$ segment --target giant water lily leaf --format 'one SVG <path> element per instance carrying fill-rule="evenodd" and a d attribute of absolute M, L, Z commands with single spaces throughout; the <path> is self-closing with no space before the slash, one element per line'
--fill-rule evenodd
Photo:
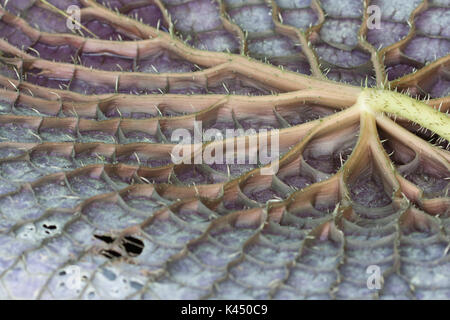
<path fill-rule="evenodd" d="M 450 124 L 450 3 L 446 0 L 268 0 L 98 0 L 0 0 L 0 299 L 353 299 L 357 298 L 406 299 L 450 298 L 450 241 L 449 154 Z M 188 140 L 181 146 L 171 138 L 180 128 L 194 136 L 208 131 L 213 141 Z M 279 156 L 264 162 L 265 151 L 278 148 Z M 215 157 L 213 162 L 186 161 L 204 155 Z M 173 163 L 177 146 L 182 163 Z M 226 153 L 227 145 L 237 146 L 236 152 Z M 226 136 L 230 129 L 238 130 L 234 136 Z"/>

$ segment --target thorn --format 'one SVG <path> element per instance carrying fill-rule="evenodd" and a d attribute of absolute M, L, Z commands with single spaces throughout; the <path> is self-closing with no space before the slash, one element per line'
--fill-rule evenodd
<path fill-rule="evenodd" d="M 19 91 L 17 86 L 11 81 L 8 79 L 8 82 L 14 87 L 16 91 Z"/>
<path fill-rule="evenodd" d="M 117 93 L 119 90 L 119 76 L 116 77 L 115 86 L 115 92 Z"/>
<path fill-rule="evenodd" d="M 147 179 L 141 176 L 139 178 L 141 179 L 148 184 L 151 184 L 151 182 Z"/>
<path fill-rule="evenodd" d="M 222 83 L 222 84 L 224 88 L 228 95 L 229 93 L 230 95 L 230 92 L 225 83 Z"/>
<path fill-rule="evenodd" d="M 37 57 L 40 58 L 40 54 L 37 50 L 32 47 L 29 47 L 28 49 L 34 52 L 35 54 L 36 52 Z"/>
<path fill-rule="evenodd" d="M 138 162 L 138 165 L 141 166 L 141 162 L 139 157 L 137 153 L 138 152 L 134 152 L 134 154 Z"/>
<path fill-rule="evenodd" d="M 154 106 L 160 116 L 163 117 L 163 115 L 161 111 L 158 107 L 159 106 L 155 105 Z"/>
<path fill-rule="evenodd" d="M 116 110 L 120 117 L 121 118 L 123 118 L 123 116 L 119 108 L 116 107 Z"/>

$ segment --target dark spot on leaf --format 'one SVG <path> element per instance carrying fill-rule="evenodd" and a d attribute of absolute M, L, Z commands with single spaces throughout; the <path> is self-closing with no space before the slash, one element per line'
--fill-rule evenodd
<path fill-rule="evenodd" d="M 112 243 L 115 239 L 109 236 L 103 235 L 94 235 L 94 237 L 106 243 Z"/>
<path fill-rule="evenodd" d="M 131 256 L 138 256 L 142 252 L 144 247 L 144 243 L 140 240 L 136 238 L 130 236 L 126 236 L 123 241 L 123 246 L 128 254 Z"/>

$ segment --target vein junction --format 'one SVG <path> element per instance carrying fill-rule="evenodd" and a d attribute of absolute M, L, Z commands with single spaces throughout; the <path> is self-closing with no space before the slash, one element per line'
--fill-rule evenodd
<path fill-rule="evenodd" d="M 429 130 L 450 141 L 450 119 L 449 115 L 433 108 L 421 101 L 412 98 L 406 95 L 391 91 L 379 89 L 364 88 L 358 97 L 356 104 L 362 111 L 371 113 L 378 115 L 384 113 L 397 116 L 411 121 Z"/>

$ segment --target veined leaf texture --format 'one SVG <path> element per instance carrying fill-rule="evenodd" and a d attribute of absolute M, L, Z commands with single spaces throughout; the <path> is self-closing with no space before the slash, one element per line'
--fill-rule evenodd
<path fill-rule="evenodd" d="M 450 96 L 450 1 L 444 0 L 85 0 L 0 0 L 0 299 L 446 299 L 450 298 L 449 120 Z M 196 144 L 182 155 L 188 158 L 209 148 L 239 141 L 248 153 L 261 150 L 261 143 L 252 149 L 250 140 L 261 136 L 260 129 L 279 130 L 278 171 L 263 175 L 264 163 L 172 163 L 173 132 L 181 127 L 195 133 L 195 122 L 224 134 L 227 129 L 254 129 L 256 133 Z M 435 112 L 435 116 L 411 117 L 412 105 L 385 98 L 399 114 L 378 105 L 376 113 L 358 100 L 364 90 L 372 92 L 398 91 L 398 97 L 421 100 L 416 114 Z M 379 270 L 379 288 L 369 286 L 372 268 Z"/>

